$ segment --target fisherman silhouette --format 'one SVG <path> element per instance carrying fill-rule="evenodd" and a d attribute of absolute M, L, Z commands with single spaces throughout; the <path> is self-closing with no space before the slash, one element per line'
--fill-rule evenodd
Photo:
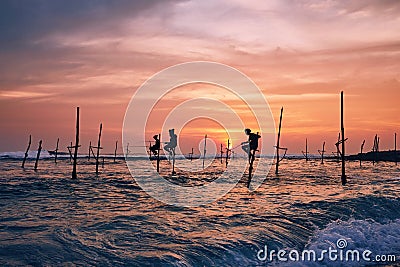
<path fill-rule="evenodd" d="M 157 156 L 158 152 L 160 148 L 160 140 L 158 139 L 158 135 L 154 135 L 153 138 L 155 140 L 155 144 L 151 146 L 150 147 L 150 151 L 155 155 L 153 156 Z"/>
<path fill-rule="evenodd" d="M 242 147 L 243 150 L 247 153 L 249 157 L 249 161 L 250 161 L 251 155 L 251 153 L 255 153 L 256 150 L 257 152 L 258 144 L 258 139 L 262 137 L 258 134 L 253 133 L 252 134 L 251 129 L 247 128 L 245 130 L 246 135 L 248 135 L 248 141 L 243 142 L 241 143 Z"/>
<path fill-rule="evenodd" d="M 169 131 L 170 141 L 165 144 L 164 149 L 170 153 L 171 155 L 174 152 L 175 148 L 177 145 L 177 136 L 174 132 L 174 129 L 170 129 Z"/>

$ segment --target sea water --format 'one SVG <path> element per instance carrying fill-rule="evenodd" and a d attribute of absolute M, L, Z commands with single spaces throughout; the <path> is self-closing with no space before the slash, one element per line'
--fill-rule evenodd
<path fill-rule="evenodd" d="M 37 173 L 33 171 L 34 160 L 28 160 L 25 169 L 21 169 L 21 160 L 3 157 L 0 161 L 0 266 L 24 265 L 41 266 L 213 266 L 345 266 L 373 265 L 378 263 L 364 261 L 354 262 L 332 261 L 327 258 L 318 261 L 279 261 L 275 255 L 272 261 L 258 257 L 264 249 L 287 252 L 286 259 L 290 251 L 314 250 L 318 253 L 330 247 L 337 250 L 337 241 L 345 239 L 348 249 L 370 250 L 373 255 L 395 255 L 397 264 L 400 260 L 400 167 L 392 163 L 380 162 L 374 165 L 366 161 L 361 168 L 358 162 L 347 162 L 348 185 L 340 185 L 340 162 L 328 161 L 322 164 L 316 159 L 308 161 L 296 159 L 282 161 L 278 177 L 272 170 L 257 191 L 249 192 L 246 186 L 246 176 L 226 195 L 210 204 L 199 207 L 178 207 L 165 204 L 151 197 L 137 185 L 129 173 L 125 160 L 107 158 L 96 177 L 94 160 L 78 159 L 78 180 L 70 179 L 72 166 L 68 159 L 60 159 L 56 165 L 52 158 L 40 160 Z M 217 173 L 225 168 L 217 159 L 206 171 L 188 175 L 177 173 L 177 182 L 189 187 L 212 181 Z M 148 160 L 138 159 L 129 161 L 131 165 L 139 167 L 148 166 Z M 175 178 L 164 172 L 165 178 L 172 182 Z M 166 169 L 167 161 L 162 161 L 162 169 Z M 385 265 L 394 265 L 392 261 Z"/>

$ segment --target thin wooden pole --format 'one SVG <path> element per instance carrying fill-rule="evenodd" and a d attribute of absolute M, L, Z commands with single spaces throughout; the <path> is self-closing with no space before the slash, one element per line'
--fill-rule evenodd
<path fill-rule="evenodd" d="M 190 160 L 192 161 L 193 160 L 194 148 L 192 147 L 190 155 Z"/>
<path fill-rule="evenodd" d="M 77 107 L 76 120 L 76 130 L 75 147 L 73 161 L 72 179 L 76 179 L 77 177 L 77 161 L 79 142 L 79 107 Z"/>
<path fill-rule="evenodd" d="M 395 161 L 396 166 L 397 164 L 397 133 L 395 133 L 394 136 L 394 147 Z"/>
<path fill-rule="evenodd" d="M 114 157 L 114 164 L 116 161 L 117 149 L 118 145 L 118 141 L 117 140 L 115 144 Z"/>
<path fill-rule="evenodd" d="M 223 159 L 223 145 L 221 142 L 220 147 L 220 161 L 222 165 Z"/>
<path fill-rule="evenodd" d="M 303 150 L 302 153 L 304 156 L 307 162 L 308 160 L 308 141 L 306 137 L 305 148 L 305 153 Z"/>
<path fill-rule="evenodd" d="M 24 168 L 25 163 L 28 156 L 28 154 L 31 144 L 31 135 L 29 135 L 29 140 L 28 144 L 24 157 L 22 164 L 22 168 Z"/>
<path fill-rule="evenodd" d="M 306 161 L 308 161 L 308 141 L 306 137 L 305 151 L 305 155 L 303 151 L 303 153 L 305 156 Z"/>
<path fill-rule="evenodd" d="M 249 164 L 250 162 L 249 169 L 249 174 L 247 186 L 249 188 L 251 181 L 252 177 L 253 165 L 255 159 L 255 155 L 256 151 L 255 149 L 251 151 L 249 145 L 250 155 L 250 160 Z M 257 135 L 259 135 L 259 132 L 257 132 Z"/>
<path fill-rule="evenodd" d="M 73 154 L 72 156 L 72 151 L 73 145 L 71 140 L 70 146 L 66 148 L 68 149 L 70 158 L 69 157 L 70 162 L 72 162 Z"/>
<path fill-rule="evenodd" d="M 247 186 L 249 188 L 251 181 L 253 168 L 253 164 L 255 157 L 255 150 L 249 152 L 252 154 L 250 154 L 250 158 L 249 173 L 248 181 Z"/>
<path fill-rule="evenodd" d="M 376 137 L 375 135 L 372 149 L 372 151 L 374 154 L 372 162 L 373 162 L 373 166 L 375 163 L 375 155 L 374 151 L 375 153 L 376 143 Z"/>
<path fill-rule="evenodd" d="M 88 161 L 90 161 L 91 155 L 91 150 L 92 148 L 91 141 L 89 142 L 88 155 Z"/>
<path fill-rule="evenodd" d="M 341 179 L 342 185 L 344 185 L 348 182 L 347 181 L 345 170 L 345 139 L 344 120 L 344 100 L 343 91 L 341 91 L 341 135 L 342 141 L 341 139 L 342 145 L 341 157 L 342 163 L 342 170 Z"/>
<path fill-rule="evenodd" d="M 58 149 L 59 145 L 59 137 L 57 140 L 55 152 L 55 164 L 57 164 Z"/>
<path fill-rule="evenodd" d="M 102 168 L 104 168 L 105 158 L 103 155 L 102 160 Z"/>
<path fill-rule="evenodd" d="M 38 163 L 40 156 L 40 155 L 42 148 L 42 140 L 40 140 L 39 143 L 37 154 L 35 163 L 34 167 L 34 171 L 37 171 Z"/>
<path fill-rule="evenodd" d="M 161 134 L 158 134 L 158 138 L 160 143 L 160 145 L 157 150 L 157 171 L 159 174 L 160 162 L 160 157 L 161 141 Z"/>
<path fill-rule="evenodd" d="M 379 152 L 379 149 L 380 137 L 378 137 L 377 142 L 377 150 L 375 151 Z"/>
<path fill-rule="evenodd" d="M 373 164 L 374 166 L 375 162 L 377 162 L 377 158 L 378 146 L 378 135 L 376 134 L 374 138 L 374 142 L 373 149 L 372 148 L 374 155 L 373 160 Z"/>
<path fill-rule="evenodd" d="M 176 174 L 175 169 L 175 148 L 176 147 L 172 148 L 172 175 L 175 175 Z"/>
<path fill-rule="evenodd" d="M 361 147 L 360 151 L 361 149 L 360 154 L 360 168 L 362 165 L 363 152 L 364 144 L 365 146 L 365 141 L 364 139 L 361 145 Z"/>
<path fill-rule="evenodd" d="M 320 150 L 317 151 L 320 153 L 321 157 L 321 164 L 324 164 L 324 153 L 326 152 L 325 149 L 325 142 L 323 142 L 322 151 Z"/>
<path fill-rule="evenodd" d="M 205 166 L 205 164 L 204 166 L 205 162 L 206 152 L 206 147 L 207 135 L 206 133 L 204 140 L 204 149 L 203 160 L 202 164 L 203 166 L 203 170 Z"/>
<path fill-rule="evenodd" d="M 280 159 L 279 158 L 280 142 L 281 128 L 282 122 L 283 110 L 283 106 L 281 109 L 280 116 L 278 132 L 277 142 L 276 149 L 276 167 L 275 174 L 278 175 L 279 163 Z"/>
<path fill-rule="evenodd" d="M 230 140 L 229 138 L 227 142 L 226 155 L 226 167 L 228 164 L 229 155 L 230 149 Z"/>
<path fill-rule="evenodd" d="M 97 153 L 96 160 L 96 175 L 98 175 L 99 158 L 99 157 L 101 146 L 101 139 L 102 127 L 102 123 L 100 123 L 100 127 L 98 139 Z"/>
<path fill-rule="evenodd" d="M 96 156 L 93 149 L 94 148 L 96 147 L 90 146 L 90 151 L 93 158 L 96 159 Z"/>
<path fill-rule="evenodd" d="M 148 154 L 150 158 L 152 154 L 150 147 L 151 149 L 152 143 L 152 141 L 148 141 L 149 143 L 149 147 Z"/>
<path fill-rule="evenodd" d="M 126 157 L 127 159 L 130 151 L 129 150 L 129 143 L 127 143 L 126 152 Z"/>
<path fill-rule="evenodd" d="M 337 161 L 338 163 L 341 157 L 340 146 L 339 148 L 340 142 L 340 131 L 338 135 L 338 140 L 336 144 L 337 152 Z"/>

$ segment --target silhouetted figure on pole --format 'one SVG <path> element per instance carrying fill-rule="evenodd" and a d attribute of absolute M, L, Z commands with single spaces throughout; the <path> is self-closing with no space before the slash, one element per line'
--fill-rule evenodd
<path fill-rule="evenodd" d="M 160 149 L 160 141 L 158 137 L 158 135 L 154 135 L 153 138 L 155 140 L 155 144 L 151 146 L 150 147 L 150 151 L 155 155 L 153 156 L 157 156 L 158 152 Z"/>
<path fill-rule="evenodd" d="M 252 153 L 253 155 L 258 148 L 258 139 L 262 137 L 257 133 L 257 134 L 250 132 L 252 131 L 248 128 L 244 130 L 247 136 L 248 134 L 248 141 L 244 142 L 241 143 L 242 147 L 243 150 L 247 153 L 249 158 L 249 163 L 250 161 Z"/>
<path fill-rule="evenodd" d="M 170 129 L 169 132 L 170 140 L 164 147 L 165 150 L 169 152 L 170 157 L 172 157 L 172 175 L 175 175 L 176 173 L 174 167 L 175 169 L 175 149 L 177 145 L 177 136 L 174 132 L 174 129 Z"/>
<path fill-rule="evenodd" d="M 171 154 L 173 153 L 177 145 L 177 136 L 174 132 L 174 129 L 170 129 L 169 131 L 170 141 L 166 143 L 166 145 L 164 147 L 165 150 Z"/>

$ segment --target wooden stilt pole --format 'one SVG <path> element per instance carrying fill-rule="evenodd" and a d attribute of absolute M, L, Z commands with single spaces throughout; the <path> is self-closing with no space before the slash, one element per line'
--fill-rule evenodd
<path fill-rule="evenodd" d="M 340 131 L 338 135 L 338 140 L 336 144 L 337 151 L 336 156 L 337 154 L 337 162 L 339 162 L 341 157 L 340 146 L 339 148 L 340 142 Z"/>
<path fill-rule="evenodd" d="M 31 135 L 29 135 L 29 140 L 28 144 L 24 157 L 22 164 L 22 166 L 20 167 L 24 168 L 25 163 L 28 156 L 28 154 L 31 144 Z"/>
<path fill-rule="evenodd" d="M 378 137 L 377 142 L 377 150 L 375 151 L 379 152 L 379 149 L 380 137 Z"/>
<path fill-rule="evenodd" d="M 126 152 L 126 157 L 127 159 L 130 151 L 129 150 L 129 143 L 127 143 Z"/>
<path fill-rule="evenodd" d="M 281 109 L 280 116 L 278 132 L 276 148 L 276 167 L 275 174 L 278 175 L 279 164 L 280 160 L 279 156 L 280 144 L 280 140 L 281 130 L 282 122 L 283 110 L 283 106 Z"/>
<path fill-rule="evenodd" d="M 306 137 L 306 161 L 308 161 L 308 141 Z"/>
<path fill-rule="evenodd" d="M 59 145 L 59 137 L 57 140 L 55 152 L 55 164 L 57 164 L 58 149 Z"/>
<path fill-rule="evenodd" d="M 345 139 L 344 120 L 344 102 L 343 91 L 341 91 L 341 135 L 342 141 L 341 139 L 342 145 L 341 156 L 342 166 L 342 170 L 341 179 L 342 185 L 344 185 L 348 182 L 347 181 L 345 170 Z"/>
<path fill-rule="evenodd" d="M 324 164 L 324 153 L 326 152 L 325 149 L 325 142 L 323 142 L 322 151 L 320 150 L 317 151 L 320 153 L 321 157 L 321 164 Z"/>
<path fill-rule="evenodd" d="M 377 158 L 378 146 L 378 135 L 376 134 L 374 138 L 374 143 L 372 151 L 374 152 L 373 163 L 374 166 L 375 162 L 377 162 Z"/>
<path fill-rule="evenodd" d="M 75 147 L 73 161 L 72 179 L 76 179 L 77 177 L 77 158 L 78 154 L 79 140 L 79 107 L 77 107 L 76 122 L 76 130 Z"/>
<path fill-rule="evenodd" d="M 103 155 L 102 160 L 102 168 L 104 168 L 105 158 Z"/>
<path fill-rule="evenodd" d="M 160 161 L 160 157 L 161 141 L 161 134 L 158 134 L 158 138 L 160 141 L 160 146 L 158 147 L 157 154 L 157 171 L 159 174 Z"/>
<path fill-rule="evenodd" d="M 193 160 L 194 148 L 192 148 L 191 150 L 190 157 L 191 162 Z"/>
<path fill-rule="evenodd" d="M 228 163 L 230 148 L 230 142 L 229 138 L 227 142 L 226 155 L 226 168 L 228 164 Z"/>
<path fill-rule="evenodd" d="M 223 145 L 221 142 L 220 147 L 220 161 L 222 165 L 223 159 Z"/>
<path fill-rule="evenodd" d="M 306 137 L 305 152 L 303 150 L 302 152 L 305 157 L 306 161 L 308 161 L 308 141 Z"/>
<path fill-rule="evenodd" d="M 252 178 L 253 164 L 254 163 L 256 150 L 250 150 L 250 146 L 249 145 L 250 156 L 249 173 L 248 181 L 247 186 L 249 188 L 251 181 Z M 257 135 L 259 135 L 259 132 L 257 132 Z"/>
<path fill-rule="evenodd" d="M 204 147 L 203 156 L 203 160 L 202 165 L 204 170 L 205 164 L 206 150 L 206 143 L 207 139 L 207 135 L 206 133 L 204 140 Z"/>
<path fill-rule="evenodd" d="M 70 146 L 66 148 L 68 148 L 70 159 L 69 157 L 71 163 L 73 158 L 72 152 L 73 144 L 71 140 Z"/>
<path fill-rule="evenodd" d="M 37 171 L 38 163 L 40 156 L 40 155 L 42 148 L 42 139 L 41 141 L 40 139 L 37 153 L 36 161 L 35 162 L 34 169 L 35 173 Z"/>
<path fill-rule="evenodd" d="M 397 166 L 397 133 L 395 133 L 394 136 L 394 147 L 395 159 L 395 163 Z"/>
<path fill-rule="evenodd" d="M 114 164 L 116 162 L 117 150 L 118 145 L 118 141 L 117 140 L 115 144 L 114 157 Z"/>
<path fill-rule="evenodd" d="M 255 150 L 254 150 L 249 153 L 251 153 L 250 156 L 249 172 L 249 174 L 247 186 L 249 188 L 251 182 L 253 167 L 253 165 L 255 157 Z"/>
<path fill-rule="evenodd" d="M 173 148 L 172 151 L 172 175 L 175 175 L 176 174 L 175 169 L 175 148 Z"/>
<path fill-rule="evenodd" d="M 93 158 L 96 159 L 96 156 L 93 149 L 94 148 L 96 147 L 90 146 L 90 151 Z"/>
<path fill-rule="evenodd" d="M 102 127 L 102 123 L 100 123 L 100 127 L 98 139 L 97 151 L 96 162 L 96 175 L 98 175 L 99 158 L 99 157 L 101 146 L 101 139 Z"/>
<path fill-rule="evenodd" d="M 363 149 L 365 144 L 365 140 L 364 139 L 361 145 L 360 154 L 360 167 L 362 167 L 362 163 L 363 153 Z"/>
<path fill-rule="evenodd" d="M 91 152 L 92 148 L 91 141 L 89 142 L 88 155 L 88 161 L 90 161 L 91 156 Z"/>
<path fill-rule="evenodd" d="M 152 145 L 152 141 L 147 141 L 149 142 L 149 146 L 148 155 L 151 157 L 152 154 L 151 149 L 150 149 Z"/>
<path fill-rule="evenodd" d="M 373 148 L 372 146 L 372 152 L 374 153 L 373 162 L 373 166 L 375 163 L 375 156 L 376 142 L 376 135 L 374 138 Z"/>

